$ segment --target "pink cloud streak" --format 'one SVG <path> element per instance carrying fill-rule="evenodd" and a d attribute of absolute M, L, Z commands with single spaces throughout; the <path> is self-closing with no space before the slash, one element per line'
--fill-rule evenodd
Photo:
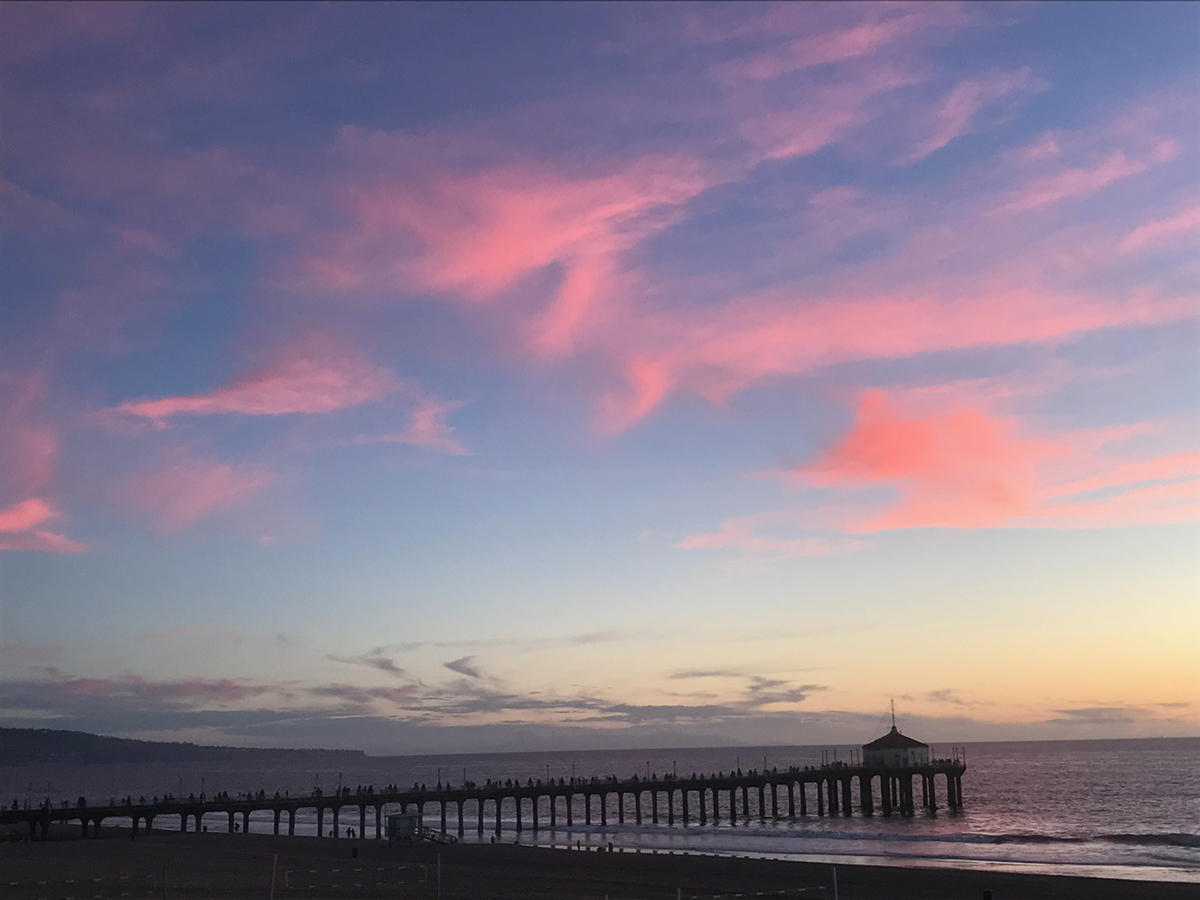
<path fill-rule="evenodd" d="M 30 498 L 0 511 L 0 532 L 19 531 L 25 531 L 51 518 L 55 517 L 56 513 L 50 505 L 40 498 Z"/>
<path fill-rule="evenodd" d="M 823 487 L 889 486 L 897 495 L 882 511 L 853 521 L 848 530 L 859 532 L 918 527 L 1096 527 L 1190 521 L 1200 517 L 1196 491 L 1200 485 L 1200 454 L 1185 453 L 1139 461 L 1106 461 L 1094 455 L 1097 437 L 1087 432 L 1067 433 L 1054 440 L 1024 438 L 1015 421 L 968 407 L 920 415 L 907 414 L 881 391 L 863 393 L 854 425 L 834 446 L 792 473 L 805 483 Z M 1055 473 L 1099 468 L 1103 473 L 1082 480 L 1062 481 Z M 1113 497 L 1064 499 L 1103 489 Z"/>
<path fill-rule="evenodd" d="M 865 545 L 857 535 L 908 528 L 1028 528 L 1091 529 L 1200 522 L 1200 453 L 1188 452 L 1141 460 L 1112 460 L 1097 456 L 1096 448 L 1139 428 L 1065 433 L 1052 440 L 1024 437 L 1015 419 L 993 415 L 967 405 L 920 413 L 879 390 L 867 390 L 861 396 L 854 424 L 830 447 L 810 462 L 783 472 L 789 480 L 830 491 L 834 501 L 821 506 L 740 516 L 726 520 L 718 532 L 692 534 L 674 545 L 681 549 L 739 549 L 747 553 L 801 556 L 850 551 Z M 782 539 L 763 533 L 780 527 L 841 532 L 841 536 Z M 1062 475 L 1091 469 L 1099 473 L 1084 479 L 1062 480 Z M 886 489 L 892 496 L 881 501 L 874 493 Z"/>
<path fill-rule="evenodd" d="M 1118 181 L 1143 173 L 1154 165 L 1173 159 L 1179 152 L 1178 145 L 1169 139 L 1158 143 L 1145 159 L 1133 159 L 1120 150 L 1113 152 L 1092 167 L 1069 169 L 1050 176 L 1032 180 L 1023 186 L 1005 203 L 996 210 L 1001 213 L 1016 213 L 1032 211 L 1067 199 L 1089 196 Z"/>
<path fill-rule="evenodd" d="M 861 398 L 855 425 L 838 443 L 796 473 L 804 480 L 817 486 L 882 484 L 894 487 L 900 494 L 899 502 L 883 514 L 859 523 L 852 530 L 868 532 L 888 529 L 932 526 L 977 528 L 1000 524 L 1030 508 L 1035 494 L 1035 469 L 1045 460 L 1062 452 L 1062 448 L 1047 441 L 1026 440 L 1017 436 L 1015 422 L 988 417 L 971 408 L 920 419 L 904 418 L 880 391 L 866 391 Z"/>
<path fill-rule="evenodd" d="M 945 97 L 934 112 L 931 133 L 916 144 L 905 158 L 905 162 L 916 162 L 928 156 L 969 132 L 976 116 L 987 106 L 1001 99 L 1031 88 L 1033 80 L 1029 69 L 1023 69 L 1018 71 L 962 81 Z"/>
<path fill-rule="evenodd" d="M 831 298 L 805 302 L 778 295 L 746 298 L 705 317 L 644 316 L 610 336 L 613 352 L 624 357 L 625 390 L 609 391 L 601 401 L 599 427 L 605 433 L 619 433 L 643 418 L 673 390 L 689 389 L 717 402 L 768 377 L 801 373 L 832 364 L 857 360 L 906 357 L 921 353 L 1054 340 L 1096 328 L 1188 318 L 1194 313 L 1187 304 L 1133 300 L 1119 304 L 1093 301 L 1085 297 L 1033 289 L 1007 290 L 998 288 L 974 298 L 943 300 L 932 297 Z M 626 348 L 624 342 L 642 343 Z"/>
<path fill-rule="evenodd" d="M 773 34 L 800 31 L 803 35 L 788 41 L 782 46 L 714 66 L 714 75 L 723 82 L 772 80 L 814 67 L 865 59 L 896 43 L 902 38 L 930 28 L 963 24 L 964 18 L 955 4 L 918 5 L 885 7 L 881 6 L 848 7 L 856 13 L 863 12 L 862 20 L 853 24 L 820 30 L 824 24 L 821 7 L 794 7 L 787 12 L 818 10 L 816 16 L 800 15 L 793 23 L 769 11 L 758 24 L 759 29 Z M 729 38 L 727 33 L 712 38 Z"/>
<path fill-rule="evenodd" d="M 409 427 L 402 431 L 381 436 L 378 441 L 386 443 L 401 443 L 426 448 L 447 454 L 463 456 L 472 455 L 470 451 L 464 448 L 454 434 L 456 428 L 442 421 L 441 417 L 461 408 L 463 401 L 450 402 L 427 400 L 413 412 L 413 420 Z"/>
<path fill-rule="evenodd" d="M 312 414 L 333 412 L 378 399 L 399 389 L 402 383 L 389 370 L 373 366 L 349 354 L 334 352 L 318 343 L 284 348 L 273 364 L 240 375 L 228 384 L 203 393 L 121 403 L 113 412 L 150 419 L 161 424 L 172 416 L 225 414 L 258 415 Z"/>
<path fill-rule="evenodd" d="M 609 297 L 622 278 L 621 256 L 636 243 L 672 224 L 682 204 L 708 187 L 712 180 L 693 159 L 647 157 L 630 164 L 617 164 L 610 173 L 570 177 L 538 165 L 509 166 L 471 174 L 430 173 L 418 185 L 386 177 L 342 191 L 339 203 L 354 216 L 355 225 L 341 233 L 323 237 L 299 263 L 299 284 L 314 285 L 331 292 L 390 296 L 420 290 L 456 295 L 472 303 L 494 301 L 536 273 L 558 266 L 558 281 L 543 309 L 527 319 L 526 341 L 541 354 L 560 355 L 572 350 L 576 334 L 590 315 L 599 314 L 598 301 Z M 401 138 L 346 128 L 340 143 L 351 159 L 378 154 L 391 145 L 402 148 Z"/>
<path fill-rule="evenodd" d="M 86 552 L 91 548 L 86 544 L 37 527 L 49 520 L 59 517 L 58 511 L 43 498 L 29 498 L 0 511 L 0 551 L 30 551 L 72 554 Z"/>
<path fill-rule="evenodd" d="M 40 409 L 46 396 L 46 372 L 22 373 L 5 373 L 0 379 L 3 401 L 0 412 L 0 497 L 7 499 L 22 498 L 0 510 L 0 551 L 27 551 L 74 554 L 90 550 L 87 544 L 39 527 L 47 522 L 61 517 L 60 510 L 45 496 L 54 481 L 59 452 L 58 430 L 41 416 Z"/>
<path fill-rule="evenodd" d="M 163 469 L 131 479 L 125 484 L 123 494 L 127 502 L 151 514 L 166 531 L 179 531 L 202 518 L 244 506 L 275 481 L 275 474 L 264 466 L 224 464 L 208 459 L 188 458 Z"/>
<path fill-rule="evenodd" d="M 27 496 L 43 493 L 53 480 L 58 454 L 57 430 L 40 416 L 38 410 L 44 400 L 47 377 L 45 371 L 21 374 L 7 373 L 0 376 L 3 403 L 0 407 L 0 427 L 5 437 L 0 443 L 0 477 L 5 496 Z"/>
<path fill-rule="evenodd" d="M 1137 228 L 1124 238 L 1119 245 L 1120 249 L 1127 252 L 1137 251 L 1159 244 L 1200 229 L 1200 204 L 1182 210 L 1173 216 L 1149 222 Z"/>
<path fill-rule="evenodd" d="M 790 523 L 778 521 L 791 517 L 768 513 L 731 518 L 725 521 L 718 532 L 690 535 L 674 545 L 677 549 L 739 549 L 748 555 L 796 558 L 828 555 L 852 551 L 866 545 L 862 540 L 841 536 L 834 537 L 812 536 L 793 538 L 779 538 L 766 536 L 760 533 L 763 527 Z"/>

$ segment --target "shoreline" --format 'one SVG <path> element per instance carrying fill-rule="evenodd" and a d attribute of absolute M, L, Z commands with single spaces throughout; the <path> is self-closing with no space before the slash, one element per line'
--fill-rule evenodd
<path fill-rule="evenodd" d="M 172 899 L 222 896 L 234 900 L 267 896 L 273 865 L 280 897 L 434 897 L 439 860 L 444 900 L 599 900 L 647 900 L 788 891 L 790 896 L 833 897 L 833 872 L 837 873 L 839 900 L 940 900 L 951 897 L 981 898 L 990 890 L 994 899 L 1051 900 L 1181 900 L 1195 896 L 1195 883 L 1101 878 L 1062 874 L 1018 873 L 956 866 L 926 867 L 804 861 L 688 853 L 578 851 L 510 844 L 400 845 L 384 841 L 244 834 L 156 833 L 133 840 L 115 829 L 98 838 L 84 840 L 63 831 L 45 842 L 0 844 L 0 867 L 5 871 L 0 896 L 11 898 L 69 896 L 68 883 L 85 880 L 122 881 L 133 896 L 163 897 L 164 879 Z"/>

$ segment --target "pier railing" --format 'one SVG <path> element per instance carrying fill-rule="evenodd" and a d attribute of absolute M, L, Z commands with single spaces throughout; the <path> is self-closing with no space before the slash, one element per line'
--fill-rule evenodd
<path fill-rule="evenodd" d="M 342 826 L 357 827 L 357 837 L 366 838 L 369 811 L 374 811 L 374 836 L 381 839 L 385 807 L 422 813 L 432 804 L 440 813 L 440 834 L 450 835 L 448 813 L 452 811 L 459 837 L 470 824 L 482 835 L 492 820 L 495 834 L 501 835 L 507 807 L 516 832 L 526 829 L 525 809 L 529 809 L 528 827 L 558 826 L 560 805 L 568 828 L 575 825 L 577 800 L 582 799 L 584 824 L 607 826 L 614 812 L 617 825 L 631 817 L 640 826 L 648 817 L 652 824 L 720 824 L 723 817 L 731 824 L 796 816 L 874 815 L 877 810 L 884 815 L 914 816 L 918 808 L 933 815 L 938 809 L 937 780 L 943 780 L 947 809 L 955 812 L 963 807 L 962 776 L 967 766 L 961 760 L 938 760 L 918 767 L 886 767 L 843 764 L 683 776 L 538 780 L 436 785 L 432 790 L 418 784 L 409 789 L 346 788 L 328 796 L 316 790 L 310 796 L 267 795 L 265 791 L 243 797 L 167 797 L 94 806 L 81 799 L 74 805 L 21 807 L 16 803 L 0 812 L 0 825 L 26 824 L 31 839 L 45 838 L 52 823 L 77 822 L 84 837 L 98 834 L 104 819 L 131 819 L 133 832 L 152 829 L 156 818 L 178 816 L 178 831 L 201 830 L 205 816 L 224 818 L 228 831 L 248 832 L 251 813 L 273 813 L 273 833 L 281 835 L 285 817 L 287 834 L 295 835 L 297 811 L 315 809 L 318 835 L 325 837 L 327 816 L 334 838 L 343 836 Z M 343 811 L 358 812 L 348 823 L 341 820 Z M 545 800 L 548 822 L 538 815 Z M 913 780 L 919 779 L 919 806 Z"/>

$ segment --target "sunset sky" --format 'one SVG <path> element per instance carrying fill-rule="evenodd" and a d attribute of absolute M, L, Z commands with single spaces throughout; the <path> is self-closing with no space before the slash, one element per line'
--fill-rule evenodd
<path fill-rule="evenodd" d="M 869 740 L 893 696 L 903 730 L 933 740 L 1200 735 L 1200 4 L 99 4 L 6 3 L 1 7 L 3 198 L 0 443 L 0 723 L 213 743 L 356 747 L 378 752 Z"/>

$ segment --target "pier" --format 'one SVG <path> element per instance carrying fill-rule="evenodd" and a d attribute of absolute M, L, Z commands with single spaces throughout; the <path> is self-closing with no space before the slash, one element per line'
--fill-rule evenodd
<path fill-rule="evenodd" d="M 32 808 L 11 807 L 0 812 L 0 824 L 26 824 L 31 841 L 45 838 L 52 823 L 77 823 L 83 837 L 97 836 L 105 819 L 131 820 L 133 833 L 153 830 L 156 818 L 176 818 L 175 830 L 200 832 L 205 824 L 224 825 L 229 832 L 248 832 L 251 814 L 271 814 L 274 834 L 295 834 L 297 811 L 315 810 L 318 835 L 342 837 L 349 826 L 363 839 L 372 823 L 375 839 L 382 839 L 385 812 L 437 812 L 442 836 L 464 836 L 468 828 L 482 835 L 489 830 L 500 836 L 506 819 L 516 832 L 545 827 L 636 823 L 674 826 L 739 824 L 800 816 L 898 815 L 935 814 L 944 795 L 947 810 L 956 811 L 963 807 L 962 783 L 965 761 L 934 759 L 921 766 L 831 765 L 702 775 L 542 780 L 470 783 L 455 787 L 445 784 L 428 790 L 421 784 L 405 790 L 343 789 L 328 796 L 317 790 L 304 797 L 259 794 L 239 797 L 165 797 L 146 802 L 132 800 L 101 806 L 85 804 L 52 806 L 49 801 Z"/>

